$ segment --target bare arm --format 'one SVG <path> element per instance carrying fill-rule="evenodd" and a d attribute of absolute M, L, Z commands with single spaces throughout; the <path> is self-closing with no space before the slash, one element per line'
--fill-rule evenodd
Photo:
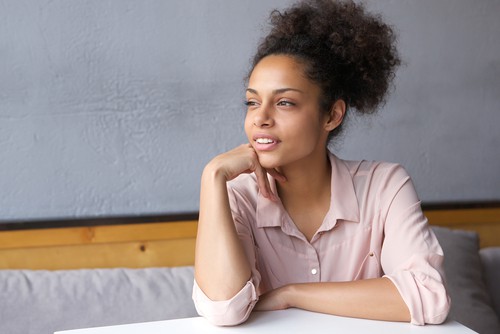
<path fill-rule="evenodd" d="M 237 235 L 229 205 L 226 182 L 243 173 L 255 172 L 259 187 L 264 196 L 272 199 L 276 198 L 271 192 L 267 177 L 267 173 L 260 165 L 255 151 L 248 145 L 242 145 L 237 148 L 215 158 L 206 166 L 202 176 L 200 200 L 200 212 L 195 257 L 195 278 L 198 285 L 211 300 L 228 300 L 238 293 L 250 278 L 251 274 L 251 268 Z"/>
<path fill-rule="evenodd" d="M 244 285 L 250 277 L 251 271 L 241 245 L 238 239 L 230 211 L 228 202 L 225 178 L 216 171 L 209 169 L 203 173 L 201 186 L 199 223 L 196 243 L 195 264 L 195 276 L 197 283 L 207 296 L 213 300 L 227 300 L 234 296 Z"/>
<path fill-rule="evenodd" d="M 273 310 L 294 307 L 312 311 L 343 316 L 370 319 L 392 321 L 410 321 L 410 313 L 395 285 L 386 277 L 348 282 L 335 282 L 292 284 L 272 291 L 262 296 L 254 310 Z"/>

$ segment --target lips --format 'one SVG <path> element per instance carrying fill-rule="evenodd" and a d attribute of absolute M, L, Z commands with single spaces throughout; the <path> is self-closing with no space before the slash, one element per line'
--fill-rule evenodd
<path fill-rule="evenodd" d="M 277 137 L 266 134 L 255 134 L 252 139 L 253 139 L 254 143 L 254 148 L 259 151 L 268 151 L 272 150 L 276 148 L 280 142 L 278 138 Z"/>

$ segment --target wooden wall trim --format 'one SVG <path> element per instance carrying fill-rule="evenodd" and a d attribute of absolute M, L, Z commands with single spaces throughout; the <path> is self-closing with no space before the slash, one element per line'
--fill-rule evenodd
<path fill-rule="evenodd" d="M 479 208 L 448 209 L 440 210 L 441 209 L 425 210 L 424 212 L 428 219 L 431 225 L 441 226 L 453 229 L 457 229 L 473 231 L 479 234 L 480 246 L 481 248 L 490 247 L 496 247 L 500 246 L 500 207 L 491 207 Z"/>
<path fill-rule="evenodd" d="M 151 220 L 142 223 L 137 217 L 127 220 L 122 224 L 116 223 L 104 225 L 66 227 L 31 229 L 12 229 L 0 231 L 0 269 L 43 269 L 50 270 L 65 269 L 125 267 L 134 268 L 193 265 L 197 226 L 197 214 L 193 214 L 188 220 L 169 221 Z M 480 235 L 481 247 L 500 246 L 500 206 L 496 206 L 453 209 L 437 208 L 423 209 L 431 225 L 443 226 L 448 228 L 475 231 Z M 93 224 L 98 224 L 94 219 Z"/>
<path fill-rule="evenodd" d="M 425 210 L 424 212 L 431 224 L 457 227 L 461 225 L 478 224 L 500 224 L 500 207 L 496 208 L 480 208 L 458 209 L 434 210 Z"/>
<path fill-rule="evenodd" d="M 135 268 L 189 266 L 194 265 L 195 238 L 187 239 L 160 240 L 154 241 L 92 244 L 84 245 L 59 246 L 28 248 L 0 249 L 0 269 L 58 270 L 107 268 Z"/>
<path fill-rule="evenodd" d="M 0 232 L 0 249 L 25 248 L 53 246 L 118 243 L 136 241 L 170 240 L 188 238 L 195 238 L 197 227 L 197 221 L 186 221 L 155 223 L 120 225 L 113 225 L 82 227 L 55 228 L 49 229 L 38 229 L 7 231 Z"/>
<path fill-rule="evenodd" d="M 0 232 L 0 269 L 40 269 L 51 270 L 97 268 L 110 268 L 123 267 L 132 268 L 186 266 L 194 264 L 194 254 L 197 226 L 197 221 L 187 221 L 84 227 L 76 227 L 6 231 Z"/>

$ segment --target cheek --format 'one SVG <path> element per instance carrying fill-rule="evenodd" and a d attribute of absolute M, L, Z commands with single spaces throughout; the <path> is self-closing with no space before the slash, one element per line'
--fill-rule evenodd
<path fill-rule="evenodd" d="M 295 132 L 298 139 L 300 136 L 300 139 L 304 145 L 315 145 L 320 139 L 321 141 L 322 136 L 325 131 L 320 122 L 310 118 L 308 118 L 296 123 L 295 126 Z"/>
<path fill-rule="evenodd" d="M 290 129 L 294 131 L 297 135 L 302 136 L 308 137 L 313 134 L 318 133 L 320 129 L 320 125 L 317 120 L 310 116 L 304 116 L 300 117 L 296 117 L 292 119 L 286 120 L 287 126 Z"/>

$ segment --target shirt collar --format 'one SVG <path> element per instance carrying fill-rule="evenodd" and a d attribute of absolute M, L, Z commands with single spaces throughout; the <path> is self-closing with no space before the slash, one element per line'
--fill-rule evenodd
<path fill-rule="evenodd" d="M 331 199 L 329 212 L 325 218 L 326 226 L 322 227 L 325 229 L 329 229 L 333 227 L 338 219 L 346 220 L 354 222 L 359 222 L 359 207 L 351 173 L 348 167 L 344 161 L 338 158 L 334 154 L 330 153 L 329 154 L 332 169 L 331 186 Z"/>
<path fill-rule="evenodd" d="M 320 229 L 320 230 L 328 230 L 334 227 L 338 219 L 346 220 L 354 222 L 359 222 L 359 207 L 350 171 L 344 161 L 338 158 L 333 154 L 329 152 L 329 157 L 332 169 L 331 184 L 331 197 L 330 208 Z M 274 202 L 266 198 L 259 192 L 257 199 L 256 218 L 256 227 L 285 227 L 285 221 L 288 216 L 280 200 L 278 202 Z M 276 182 L 273 177 L 268 176 L 272 191 L 277 194 Z"/>

